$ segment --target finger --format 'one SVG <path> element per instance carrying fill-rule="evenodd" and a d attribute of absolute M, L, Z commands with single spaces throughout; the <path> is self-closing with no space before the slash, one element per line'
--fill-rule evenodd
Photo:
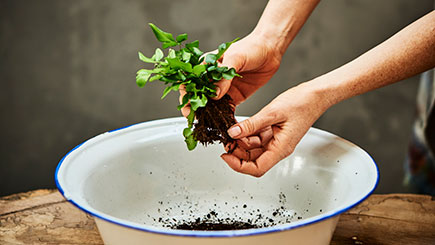
<path fill-rule="evenodd" d="M 242 160 L 240 170 L 239 172 L 250 175 L 256 177 L 261 177 L 266 172 L 262 172 L 257 165 L 255 161 L 250 161 Z"/>
<path fill-rule="evenodd" d="M 181 86 L 180 84 L 179 91 L 179 95 L 180 93 L 179 98 L 179 103 L 181 106 L 183 99 L 183 98 L 187 92 L 186 93 L 185 86 L 183 83 Z"/>
<path fill-rule="evenodd" d="M 216 88 L 216 96 L 214 97 L 212 97 L 212 99 L 217 100 L 221 99 L 228 91 L 231 85 L 232 80 L 223 79 L 216 83 L 215 82 Z"/>
<path fill-rule="evenodd" d="M 232 153 L 238 145 L 236 142 L 231 142 L 233 143 L 229 143 L 224 146 L 225 151 L 229 152 L 227 153 Z"/>
<path fill-rule="evenodd" d="M 222 154 L 221 157 L 227 164 L 229 167 L 238 172 L 240 172 L 241 164 L 241 159 L 240 159 L 235 156 L 231 154 L 225 153 L 226 154 Z"/>
<path fill-rule="evenodd" d="M 238 172 L 251 175 L 255 177 L 260 177 L 263 175 L 279 162 L 284 157 L 278 151 L 277 153 L 278 148 L 273 149 L 269 149 L 265 151 L 261 148 L 257 148 L 249 151 L 250 152 L 249 159 L 245 157 L 239 157 L 234 154 L 224 154 L 220 157 L 234 170 Z M 270 148 L 274 148 L 273 146 Z"/>
<path fill-rule="evenodd" d="M 233 155 L 240 159 L 245 160 L 250 160 L 250 152 L 248 150 L 244 149 L 239 146 L 237 147 L 233 150 L 232 155 Z"/>
<path fill-rule="evenodd" d="M 229 154 L 222 154 L 221 157 L 227 164 L 229 166 L 234 170 L 241 173 L 251 175 L 255 177 L 261 177 L 265 172 L 261 171 L 258 167 L 254 161 L 248 161 L 240 159 L 233 155 Z"/>
<path fill-rule="evenodd" d="M 217 54 L 218 53 L 218 49 L 215 49 L 215 50 L 207 52 L 206 52 L 199 57 L 201 58 L 199 59 L 204 58 L 203 64 L 205 64 L 205 59 L 208 54 Z"/>
<path fill-rule="evenodd" d="M 264 153 L 264 149 L 262 148 L 256 148 L 248 150 L 250 154 L 249 153 L 249 158 L 245 160 L 252 161 L 256 161 L 256 159 L 257 159 Z"/>
<path fill-rule="evenodd" d="M 241 161 L 241 165 L 239 169 L 239 172 L 251 175 L 255 177 L 260 177 L 262 176 L 281 160 L 280 158 L 280 154 L 275 154 L 277 153 L 269 150 L 268 151 L 262 152 L 257 158 L 250 161 L 243 160 Z"/>
<path fill-rule="evenodd" d="M 223 97 L 228 90 L 231 84 L 231 82 L 232 81 L 223 79 L 219 82 L 215 83 L 216 87 L 216 96 L 214 97 L 211 98 L 217 100 L 218 100 Z M 205 53 L 200 57 L 205 59 L 208 54 L 217 54 L 218 52 L 218 50 L 216 48 L 215 50 L 208 52 Z M 222 61 L 222 57 L 217 61 L 220 62 Z M 221 92 L 223 87 L 224 89 L 224 93 Z M 202 62 L 205 64 L 205 61 Z"/>
<path fill-rule="evenodd" d="M 234 68 L 238 74 L 241 70 L 243 64 L 242 60 L 243 60 L 241 55 L 232 55 L 227 53 L 222 56 L 220 65 L 223 66 L 230 68 Z M 222 98 L 228 91 L 230 89 L 231 85 L 233 79 L 229 80 L 225 79 L 223 79 L 216 83 L 216 96 L 212 98 L 216 100 L 217 100 Z"/>
<path fill-rule="evenodd" d="M 179 87 L 179 94 L 180 92 L 179 101 L 181 105 L 182 101 L 183 96 L 187 93 L 185 89 L 185 85 L 183 84 L 182 83 Z"/>
<path fill-rule="evenodd" d="M 261 140 L 259 136 L 249 136 L 251 137 L 246 137 L 239 140 L 237 140 L 237 143 L 243 148 L 247 150 L 248 150 L 261 147 L 262 145 L 262 144 Z"/>
<path fill-rule="evenodd" d="M 190 113 L 191 107 L 189 104 L 185 106 L 181 109 L 181 111 L 182 115 L 187 118 Z"/>
<path fill-rule="evenodd" d="M 183 99 L 183 98 L 186 93 L 185 86 L 183 83 L 181 86 L 180 84 L 179 91 L 180 95 L 179 98 L 179 102 L 181 106 Z M 188 104 L 182 108 L 181 111 L 182 115 L 185 117 L 187 117 L 190 113 L 190 104 Z"/>
<path fill-rule="evenodd" d="M 273 137 L 273 132 L 272 127 L 267 127 L 265 128 L 259 132 L 259 136 L 260 140 L 262 146 L 266 146 L 270 141 Z"/>
<path fill-rule="evenodd" d="M 269 127 L 274 124 L 280 122 L 279 113 L 276 113 L 267 107 L 266 107 L 253 116 L 243 121 L 232 126 L 228 131 L 229 136 L 235 139 L 239 139 L 244 137 L 251 136 L 262 130 L 267 127 Z"/>
<path fill-rule="evenodd" d="M 279 162 L 281 160 L 282 160 L 281 154 L 268 150 L 264 152 L 255 160 L 255 162 L 257 167 L 258 167 L 256 172 L 252 173 L 247 173 L 257 177 L 261 177 L 263 175 Z"/>

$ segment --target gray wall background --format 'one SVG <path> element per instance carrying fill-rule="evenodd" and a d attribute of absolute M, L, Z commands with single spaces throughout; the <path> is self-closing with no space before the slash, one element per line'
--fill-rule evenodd
<path fill-rule="evenodd" d="M 180 115 L 176 108 L 178 101 L 175 93 L 163 101 L 159 100 L 164 86 L 156 83 L 141 89 L 135 85 L 135 73 L 142 65 L 137 58 L 137 50 L 151 55 L 158 43 L 145 23 L 152 22 L 170 32 L 177 34 L 187 32 L 190 40 L 198 39 L 203 50 L 213 50 L 222 42 L 245 36 L 253 29 L 267 1 L 231 0 L 220 1 L 202 0 L 152 0 L 98 1 L 78 0 L 74 1 L 48 0 L 29 1 L 19 0 L 0 0 L 0 97 L 1 127 L 0 164 L 0 195 L 40 188 L 53 188 L 55 167 L 62 156 L 76 145 L 93 136 L 106 131 L 135 123 Z M 351 60 L 381 42 L 424 14 L 432 10 L 433 0 L 323 0 L 289 48 L 282 62 L 280 70 L 266 86 L 237 109 L 237 115 L 252 115 L 279 94 L 288 88 L 322 74 Z M 397 84 L 350 99 L 332 108 L 317 121 L 315 126 L 334 133 L 358 144 L 372 155 L 380 167 L 381 179 L 376 193 L 401 192 L 406 191 L 402 185 L 403 167 L 414 112 L 415 96 L 418 84 L 418 76 Z"/>

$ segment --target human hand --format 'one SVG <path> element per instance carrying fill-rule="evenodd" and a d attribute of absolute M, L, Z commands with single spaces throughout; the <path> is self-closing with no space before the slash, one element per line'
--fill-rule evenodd
<path fill-rule="evenodd" d="M 280 51 L 271 43 L 260 36 L 255 34 L 250 34 L 241 40 L 231 45 L 229 49 L 225 52 L 223 56 L 219 61 L 220 65 L 230 68 L 235 68 L 236 72 L 243 77 L 235 77 L 231 80 L 227 80 L 223 79 L 216 84 L 217 96 L 212 99 L 221 99 L 226 93 L 230 96 L 234 105 L 239 105 L 257 90 L 268 82 L 278 69 L 281 61 L 282 55 Z M 187 117 L 190 111 L 190 106 L 186 105 L 181 111 L 184 116 Z M 180 104 L 185 93 L 182 87 L 180 85 Z"/>
<path fill-rule="evenodd" d="M 259 178 L 281 160 L 291 154 L 298 143 L 312 125 L 330 105 L 327 99 L 322 98 L 322 94 L 317 92 L 304 84 L 302 84 L 288 90 L 277 97 L 269 104 L 253 116 L 231 127 L 228 132 L 232 138 L 237 139 L 235 143 L 226 147 L 227 153 L 221 155 L 222 159 L 233 169 L 238 172 L 248 174 Z"/>

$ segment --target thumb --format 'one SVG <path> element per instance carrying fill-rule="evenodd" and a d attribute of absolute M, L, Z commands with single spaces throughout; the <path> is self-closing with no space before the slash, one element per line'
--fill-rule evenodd
<path fill-rule="evenodd" d="M 272 113 L 266 110 L 262 110 L 250 118 L 249 118 L 241 122 L 234 125 L 228 129 L 228 133 L 233 139 L 238 139 L 250 136 L 255 134 L 266 127 L 271 126 L 278 123 L 278 117 L 275 117 L 276 113 Z"/>
<path fill-rule="evenodd" d="M 242 59 L 240 55 L 238 55 L 224 54 L 221 65 L 222 66 L 228 67 L 229 69 L 233 68 L 237 71 L 235 72 L 240 72 L 240 70 L 242 66 Z M 216 83 L 216 97 L 212 98 L 217 100 L 220 99 L 227 93 L 231 86 L 232 80 L 223 79 Z"/>

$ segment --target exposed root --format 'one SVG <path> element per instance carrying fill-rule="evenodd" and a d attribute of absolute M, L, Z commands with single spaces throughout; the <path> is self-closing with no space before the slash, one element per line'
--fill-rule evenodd
<path fill-rule="evenodd" d="M 222 143 L 224 146 L 235 141 L 228 135 L 227 130 L 233 125 L 237 123 L 234 114 L 233 106 L 231 104 L 231 96 L 226 95 L 219 100 L 214 100 L 210 99 L 205 107 L 199 108 L 198 109 L 195 114 L 197 121 L 195 124 L 194 133 L 195 138 L 201 143 L 206 146 L 213 143 L 218 142 Z"/>

